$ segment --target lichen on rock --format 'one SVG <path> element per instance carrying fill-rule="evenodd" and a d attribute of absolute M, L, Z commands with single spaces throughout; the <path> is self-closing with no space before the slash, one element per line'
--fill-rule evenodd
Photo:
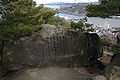
<path fill-rule="evenodd" d="M 77 32 L 76 31 L 57 25 L 59 26 L 57 26 L 46 24 L 43 25 L 43 29 L 39 32 L 33 33 L 29 36 L 23 37 L 16 41 L 12 42 L 5 42 L 3 57 L 2 59 L 4 67 L 9 70 L 18 70 L 23 68 L 34 67 L 39 67 L 47 65 L 52 65 L 68 67 L 80 66 L 84 66 L 88 64 L 90 58 L 97 58 L 101 56 L 102 54 L 102 48 L 99 37 L 97 34 L 92 34 L 86 33 L 88 34 Z M 61 65 L 59 64 L 62 63 Z"/>

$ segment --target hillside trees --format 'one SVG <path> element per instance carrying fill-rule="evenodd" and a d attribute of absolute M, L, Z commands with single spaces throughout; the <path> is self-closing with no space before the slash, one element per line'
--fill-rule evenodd
<path fill-rule="evenodd" d="M 86 11 L 88 11 L 88 13 L 86 15 L 89 17 L 100 17 L 105 18 L 113 15 L 120 14 L 120 0 L 100 0 L 101 4 L 95 5 L 91 4 L 91 5 L 86 6 Z"/>
<path fill-rule="evenodd" d="M 86 17 L 84 18 L 79 20 L 79 22 L 75 23 L 77 22 L 71 22 L 70 27 L 75 30 L 82 32 L 93 32 L 94 30 L 94 28 L 92 28 L 92 24 L 87 23 L 87 18 Z"/>

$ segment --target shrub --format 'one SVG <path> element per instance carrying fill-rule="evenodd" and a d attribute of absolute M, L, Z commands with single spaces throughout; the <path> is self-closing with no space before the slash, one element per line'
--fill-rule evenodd
<path fill-rule="evenodd" d="M 120 44 L 116 44 L 112 46 L 112 50 L 115 54 L 119 53 L 120 55 Z"/>

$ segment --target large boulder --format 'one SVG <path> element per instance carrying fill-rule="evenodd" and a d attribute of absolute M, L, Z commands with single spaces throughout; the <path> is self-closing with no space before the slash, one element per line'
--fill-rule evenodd
<path fill-rule="evenodd" d="M 118 66 L 113 65 L 109 65 L 107 66 L 106 66 L 105 70 L 105 74 L 104 75 L 106 76 L 107 80 L 120 80 L 120 67 Z"/>
<path fill-rule="evenodd" d="M 9 70 L 18 70 L 23 68 L 34 67 L 40 67 L 48 65 L 60 66 L 71 67 L 79 66 L 83 66 L 88 64 L 90 58 L 97 58 L 101 56 L 102 54 L 102 48 L 100 44 L 100 40 L 98 35 L 96 34 L 90 34 L 80 33 L 66 28 L 61 26 L 57 26 L 45 24 L 46 25 L 42 25 L 43 27 L 43 29 L 41 31 L 37 32 L 25 37 L 22 37 L 18 40 L 13 42 L 7 41 L 9 42 L 5 42 L 4 51 L 2 59 L 4 67 Z"/>
<path fill-rule="evenodd" d="M 115 54 L 117 55 L 114 55 L 112 59 L 110 64 L 106 66 L 105 71 L 105 75 L 108 79 L 109 80 L 120 80 L 120 54 Z"/>
<path fill-rule="evenodd" d="M 92 59 L 96 59 L 100 57 L 101 57 L 102 53 L 103 53 L 101 41 L 100 42 L 100 37 L 95 33 L 89 34 L 91 33 L 85 33 L 88 41 L 87 43 L 88 45 L 87 52 L 88 56 Z"/>
<path fill-rule="evenodd" d="M 61 34 L 59 35 L 64 35 L 68 29 L 62 26 L 58 25 L 58 26 L 46 24 L 41 25 L 43 26 L 43 29 L 40 31 L 41 32 L 37 34 L 40 35 L 42 39 L 45 38 L 49 38 L 53 36 L 57 35 Z M 36 35 L 36 34 L 35 33 L 35 35 Z"/>

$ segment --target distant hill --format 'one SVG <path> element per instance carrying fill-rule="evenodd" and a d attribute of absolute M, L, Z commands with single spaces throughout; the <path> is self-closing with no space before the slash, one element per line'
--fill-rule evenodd
<path fill-rule="evenodd" d="M 64 13 L 75 15 L 82 15 L 82 16 L 86 15 L 87 11 L 86 13 L 85 6 L 89 5 L 89 3 L 75 3 L 73 6 L 73 3 L 69 3 L 68 6 L 66 3 L 66 5 L 61 7 L 59 10 L 59 12 Z"/>
<path fill-rule="evenodd" d="M 51 2 L 53 3 L 48 3 L 44 5 L 60 5 L 61 3 L 61 5 L 66 3 L 65 2 Z"/>
<path fill-rule="evenodd" d="M 100 2 L 89 2 L 89 4 L 100 4 Z"/>
<path fill-rule="evenodd" d="M 72 3 L 60 2 L 53 2 L 51 3 L 47 3 L 44 5 L 69 5 L 74 4 Z M 91 4 L 100 4 L 100 2 L 84 2 L 86 3 L 82 2 L 84 3 L 74 3 L 76 4 L 86 5 Z"/>

